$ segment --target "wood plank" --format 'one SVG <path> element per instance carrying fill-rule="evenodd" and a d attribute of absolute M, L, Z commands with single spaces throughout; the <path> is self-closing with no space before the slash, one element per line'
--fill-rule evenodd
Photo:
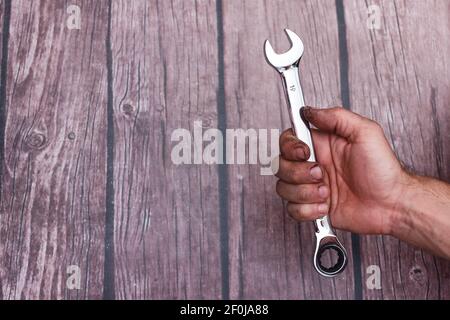
<path fill-rule="evenodd" d="M 61 1 L 36 1 L 18 0 L 12 2 L 12 7 L 8 53 L 5 150 L 5 160 L 3 166 L 3 184 L 0 221 L 0 266 L 1 290 L 4 299 L 70 299 L 101 298 L 102 294 L 104 240 L 106 149 L 106 76 L 105 47 L 107 10 L 106 1 L 70 1 L 81 7 L 81 30 L 70 30 L 66 27 L 68 3 Z M 71 290 L 66 284 L 68 277 L 67 268 L 73 264 L 80 268 L 80 289 Z"/>
<path fill-rule="evenodd" d="M 450 4 L 446 1 L 422 1 L 418 0 L 398 1 L 376 0 L 369 3 L 379 6 L 381 15 L 381 28 L 371 30 L 366 25 L 368 14 L 367 3 L 355 0 L 347 0 L 345 4 L 345 10 L 348 38 L 350 93 L 351 92 L 351 109 L 376 120 L 382 124 L 391 143 L 401 161 L 412 171 L 450 181 L 450 146 L 447 142 L 450 137 L 450 110 L 448 106 L 450 99 L 450 83 L 448 79 L 450 72 L 450 25 Z M 364 289 L 364 297 L 368 299 L 448 299 L 450 295 L 450 263 L 434 257 L 391 238 L 385 237 L 364 237 L 361 245 L 363 270 L 372 264 L 380 266 L 382 273 L 382 290 Z"/>
<path fill-rule="evenodd" d="M 2 181 L 4 158 L 4 142 L 6 115 L 6 71 L 7 55 L 7 50 L 4 54 L 3 46 L 3 42 L 9 42 L 9 26 L 10 22 L 9 20 L 10 16 L 11 6 L 10 2 L 0 1 L 0 69 L 0 135 L 0 203 L 1 205 L 2 191 Z M 2 298 L 2 292 L 0 289 L 0 299 Z M 1 279 L 0 281 L 0 287 L 1 289 Z"/>
<path fill-rule="evenodd" d="M 9 32 L 4 32 L 9 30 L 9 21 L 11 6 L 10 2 L 0 1 L 0 62 L 0 111 L 0 224 L 2 220 L 3 208 L 2 204 L 3 192 L 3 172 L 5 152 L 4 143 L 6 115 L 6 67 L 5 67 L 7 60 L 7 53 L 5 54 L 3 50 L 3 42 L 9 41 Z M 3 283 L 1 275 L 1 267 L 0 270 L 0 300 L 4 300 L 3 287 Z M 0 240 L 1 238 L 1 226 L 0 228 Z"/>
<path fill-rule="evenodd" d="M 274 70 L 266 64 L 263 53 L 263 41 L 268 38 L 280 53 L 290 47 L 283 30 L 286 26 L 299 34 L 305 45 L 305 54 L 301 63 L 301 78 L 307 104 L 325 106 L 340 104 L 339 50 L 336 8 L 333 1 L 324 2 L 316 0 L 306 1 L 264 2 L 255 1 L 223 1 L 225 62 L 226 119 L 229 128 L 286 129 L 290 127 L 285 99 L 280 79 Z M 297 225 L 284 210 L 282 201 L 275 193 L 276 178 L 272 176 L 261 176 L 259 165 L 236 165 L 230 167 L 229 174 L 230 278 L 230 296 L 235 299 L 342 299 L 353 298 L 354 281 L 351 261 L 345 273 L 334 279 L 325 279 L 318 275 L 311 264 L 315 238 L 312 223 Z M 349 252 L 352 261 L 350 233 L 338 233 Z"/>
<path fill-rule="evenodd" d="M 176 143 L 170 141 L 174 129 L 184 128 L 192 132 L 195 120 L 203 121 L 203 127 L 217 127 L 217 40 L 215 3 L 210 1 L 112 1 L 112 24 L 111 37 L 113 66 L 115 155 L 114 160 L 115 215 L 114 219 L 115 271 L 116 298 L 122 299 L 201 298 L 221 298 L 220 238 L 219 229 L 219 196 L 217 166 L 209 165 L 174 165 L 171 159 L 171 152 Z"/>

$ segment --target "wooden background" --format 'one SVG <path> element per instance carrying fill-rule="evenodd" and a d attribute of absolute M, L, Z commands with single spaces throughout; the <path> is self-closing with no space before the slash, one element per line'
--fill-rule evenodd
<path fill-rule="evenodd" d="M 186 299 L 268 299 L 450 299 L 450 264 L 389 237 L 359 236 L 339 232 L 351 258 L 345 273 L 334 279 L 322 279 L 312 268 L 313 225 L 294 223 L 283 210 L 283 203 L 274 192 L 275 177 L 260 175 L 259 165 L 174 165 L 171 160 L 171 133 L 178 128 L 192 129 L 194 121 L 201 120 L 206 128 L 289 128 L 281 81 L 264 60 L 262 45 L 267 37 L 279 51 L 289 48 L 283 29 L 287 26 L 301 36 L 307 48 L 300 68 L 307 104 L 322 106 L 341 105 L 381 122 L 399 158 L 410 170 L 450 181 L 450 0 L 289 0 L 285 1 L 191 0 L 168 1 L 120 0 L 1 0 L 0 5 L 0 76 L 0 192 L 0 299 Z M 81 7 L 81 30 L 67 29 L 67 9 L 72 3 Z M 366 286 L 369 265 L 381 267 L 382 289 L 372 290 Z M 381 29 L 367 28 L 368 6 L 376 4 L 381 9 Z M 69 289 L 66 284 L 70 265 L 81 268 L 81 289 Z"/>

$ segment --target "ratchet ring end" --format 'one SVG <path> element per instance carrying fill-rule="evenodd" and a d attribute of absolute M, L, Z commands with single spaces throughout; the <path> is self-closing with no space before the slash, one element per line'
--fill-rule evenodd
<path fill-rule="evenodd" d="M 329 277 L 333 277 L 335 276 L 344 270 L 347 264 L 347 255 L 345 250 L 339 243 L 333 242 L 329 242 L 322 245 L 320 245 L 314 258 L 315 259 L 314 264 L 318 272 L 323 275 Z M 322 255 L 329 250 L 332 250 L 336 252 L 338 256 L 336 263 L 330 267 L 323 266 L 321 260 Z"/>

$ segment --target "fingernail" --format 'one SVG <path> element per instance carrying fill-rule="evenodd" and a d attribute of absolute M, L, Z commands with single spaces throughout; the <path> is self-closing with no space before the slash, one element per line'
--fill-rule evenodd
<path fill-rule="evenodd" d="M 327 214 L 328 212 L 328 204 L 323 203 L 325 204 L 321 204 L 318 206 L 318 210 L 320 214 Z"/>
<path fill-rule="evenodd" d="M 302 112 L 303 116 L 307 118 L 308 120 L 311 116 L 313 111 L 313 108 L 309 106 L 307 106 L 302 108 Z"/>
<path fill-rule="evenodd" d="M 319 189 L 319 193 L 320 197 L 325 198 L 328 196 L 328 188 L 325 186 L 320 186 Z"/>
<path fill-rule="evenodd" d="M 322 179 L 323 175 L 322 171 L 319 165 L 315 165 L 315 166 L 311 168 L 310 173 L 310 174 L 314 179 L 318 180 Z"/>
<path fill-rule="evenodd" d="M 305 147 L 298 147 L 296 150 L 296 155 L 299 159 L 303 159 L 302 160 L 306 158 L 306 152 L 304 148 Z"/>

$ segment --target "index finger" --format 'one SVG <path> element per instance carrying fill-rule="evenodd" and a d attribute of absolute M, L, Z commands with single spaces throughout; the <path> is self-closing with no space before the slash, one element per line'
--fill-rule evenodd
<path fill-rule="evenodd" d="M 280 152 L 282 157 L 287 160 L 294 161 L 305 161 L 309 159 L 310 153 L 308 146 L 296 137 L 292 129 L 288 129 L 283 132 L 280 137 Z"/>

